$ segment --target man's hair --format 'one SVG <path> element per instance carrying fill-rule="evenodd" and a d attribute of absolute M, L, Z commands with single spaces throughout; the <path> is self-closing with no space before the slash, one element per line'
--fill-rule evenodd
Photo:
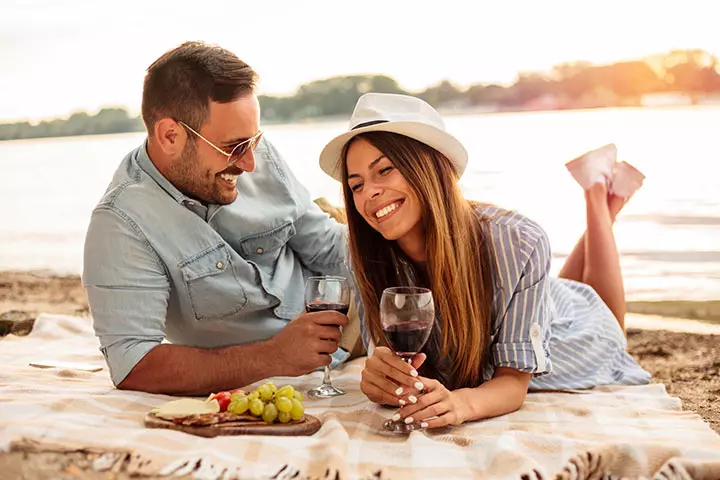
<path fill-rule="evenodd" d="M 155 123 L 162 118 L 171 118 L 182 121 L 198 130 L 207 119 L 210 101 L 226 104 L 254 91 L 256 85 L 257 75 L 253 69 L 231 52 L 218 46 L 210 45 L 200 42 L 186 42 L 162 55 L 148 68 L 144 82 L 142 102 L 142 117 L 149 135 L 152 135 Z"/>

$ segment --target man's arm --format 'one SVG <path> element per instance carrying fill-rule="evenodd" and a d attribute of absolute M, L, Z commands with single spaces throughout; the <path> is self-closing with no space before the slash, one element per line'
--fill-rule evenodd
<path fill-rule="evenodd" d="M 115 385 L 120 384 L 139 361 L 165 338 L 165 322 L 170 291 L 170 283 L 163 264 L 141 232 L 137 230 L 125 215 L 109 207 L 100 207 L 93 212 L 85 241 L 83 283 L 86 288 L 95 331 Z"/>
<path fill-rule="evenodd" d="M 347 227 L 337 222 L 319 208 L 314 202 L 310 201 L 308 196 L 308 206 L 306 212 L 295 223 L 296 233 L 289 241 L 291 248 L 297 253 L 301 260 L 310 270 L 326 274 L 347 274 L 344 269 L 347 252 Z"/>
<path fill-rule="evenodd" d="M 336 221 L 327 214 L 313 201 L 307 189 L 300 183 L 275 147 L 268 140 L 267 145 L 269 155 L 281 171 L 281 175 L 297 204 L 300 214 L 294 225 L 296 233 L 289 241 L 289 245 L 296 253 L 304 265 L 312 271 L 327 274 L 346 274 L 344 262 L 347 254 L 347 226 Z"/>
<path fill-rule="evenodd" d="M 162 344 L 153 347 L 135 366 L 117 387 L 126 390 L 135 390 L 156 393 L 188 395 L 200 395 L 237 388 L 275 375 L 273 371 L 274 364 L 263 360 L 268 347 L 262 342 L 252 344 L 235 346 L 216 349 L 203 349 L 178 345 Z"/>
<path fill-rule="evenodd" d="M 341 336 L 338 326 L 347 326 L 347 317 L 337 312 L 328 311 L 300 315 L 279 333 L 267 341 L 214 349 L 206 349 L 166 344 L 156 345 L 117 387 L 121 389 L 138 390 L 154 393 L 201 395 L 241 387 L 272 376 L 297 376 L 308 373 L 321 366 L 329 365 L 331 360 L 330 354 L 336 350 Z"/>

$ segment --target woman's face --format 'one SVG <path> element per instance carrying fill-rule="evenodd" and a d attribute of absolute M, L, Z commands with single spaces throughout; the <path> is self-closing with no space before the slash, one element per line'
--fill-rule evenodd
<path fill-rule="evenodd" d="M 348 173 L 348 186 L 352 192 L 355 207 L 368 224 L 388 240 L 396 240 L 401 239 L 411 233 L 416 234 L 421 231 L 422 210 L 418 198 L 410 185 L 389 159 L 368 141 L 363 138 L 356 138 L 348 149 L 346 158 Z"/>

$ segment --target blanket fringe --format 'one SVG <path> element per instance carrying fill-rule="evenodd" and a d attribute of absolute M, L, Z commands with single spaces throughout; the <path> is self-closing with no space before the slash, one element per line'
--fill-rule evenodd
<path fill-rule="evenodd" d="M 94 471 L 109 471 L 113 473 L 119 473 L 122 469 L 128 454 L 124 453 L 112 452 L 103 454 L 94 460 L 92 466 Z"/>
<path fill-rule="evenodd" d="M 148 458 L 141 455 L 125 451 L 104 451 L 89 449 L 73 449 L 49 443 L 42 443 L 32 440 L 23 439 L 11 444 L 11 451 L 30 453 L 53 453 L 64 454 L 75 453 L 87 455 L 87 464 L 80 467 L 100 472 L 106 472 L 115 474 L 122 473 L 137 477 L 148 476 L 159 476 L 178 477 L 189 476 L 199 480 L 228 480 L 245 479 L 239 467 L 220 467 L 200 458 L 181 460 L 176 461 L 164 466 L 160 466 Z M 303 477 L 297 476 L 298 480 Z"/>
<path fill-rule="evenodd" d="M 682 458 L 674 458 L 667 461 L 658 471 L 653 478 L 653 480 L 720 480 L 720 461 L 709 461 L 700 463 Z"/>
<path fill-rule="evenodd" d="M 154 475 L 158 476 L 185 477 L 189 476 L 198 480 L 234 480 L 243 478 L 240 468 L 216 466 L 207 459 L 195 458 L 188 460 L 178 460 L 159 468 L 150 460 L 141 455 L 108 453 L 98 458 L 93 466 L 98 471 L 111 471 L 116 474 L 121 471 L 133 476 Z"/>
<path fill-rule="evenodd" d="M 600 453 L 592 451 L 587 451 L 581 453 L 570 459 L 564 469 L 554 478 L 557 480 L 616 480 L 612 477 L 605 473 L 605 472 L 614 459 L 611 455 L 603 455 L 604 452 Z"/>
<path fill-rule="evenodd" d="M 649 454 L 641 455 L 630 445 L 608 447 L 592 451 L 586 451 L 576 455 L 569 460 L 563 471 L 555 476 L 555 480 L 619 480 L 627 478 L 641 480 L 720 480 L 720 461 L 699 461 L 682 458 L 679 451 L 669 452 L 665 450 L 659 451 L 654 455 Z"/>
<path fill-rule="evenodd" d="M 76 453 L 87 455 L 88 463 L 84 467 L 99 472 L 106 472 L 115 474 L 124 473 L 132 476 L 189 477 L 199 480 L 249 480 L 248 476 L 243 474 L 240 467 L 223 467 L 215 465 L 208 460 L 200 457 L 177 460 L 161 467 L 148 458 L 138 454 L 125 451 L 105 451 L 89 449 L 74 449 L 49 443 L 43 443 L 32 440 L 23 439 L 11 444 L 11 451 L 16 451 L 30 453 L 57 453 L 61 454 Z M 338 470 L 328 468 L 323 476 L 315 475 L 309 476 L 301 470 L 286 464 L 278 472 L 271 476 L 253 477 L 259 479 L 290 480 L 344 480 Z M 382 480 L 386 477 L 378 475 L 368 477 L 368 480 Z"/>
<path fill-rule="evenodd" d="M 679 452 L 672 452 L 669 459 L 667 450 L 663 450 L 661 455 L 641 455 L 630 445 L 616 445 L 579 453 L 570 459 L 562 471 L 553 476 L 553 480 L 618 480 L 630 478 L 640 480 L 720 480 L 720 461 L 700 461 L 681 457 Z M 87 456 L 79 463 L 80 467 L 100 472 L 121 473 L 139 477 L 146 476 L 190 477 L 200 480 L 226 480 L 247 479 L 239 467 L 218 466 L 206 459 L 199 457 L 177 460 L 166 465 L 159 465 L 149 458 L 132 452 L 89 449 L 72 449 L 54 444 L 23 439 L 11 444 L 10 450 L 29 453 L 78 453 Z M 264 478 L 270 480 L 345 480 L 340 469 L 328 468 L 322 473 L 316 472 L 311 475 L 286 463 L 273 475 Z M 536 469 L 520 476 L 521 480 L 549 480 L 546 476 Z M 366 476 L 364 480 L 389 480 L 387 472 L 379 470 Z M 452 443 L 458 443 L 456 438 L 447 438 Z"/>

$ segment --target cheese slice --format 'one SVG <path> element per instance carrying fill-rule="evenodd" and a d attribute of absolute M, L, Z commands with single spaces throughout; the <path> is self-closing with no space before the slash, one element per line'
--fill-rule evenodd
<path fill-rule="evenodd" d="M 203 414 L 216 413 L 220 412 L 220 407 L 217 400 L 202 400 L 186 398 L 171 401 L 154 408 L 150 411 L 159 418 L 169 419 L 187 417 L 193 415 L 199 415 Z"/>

